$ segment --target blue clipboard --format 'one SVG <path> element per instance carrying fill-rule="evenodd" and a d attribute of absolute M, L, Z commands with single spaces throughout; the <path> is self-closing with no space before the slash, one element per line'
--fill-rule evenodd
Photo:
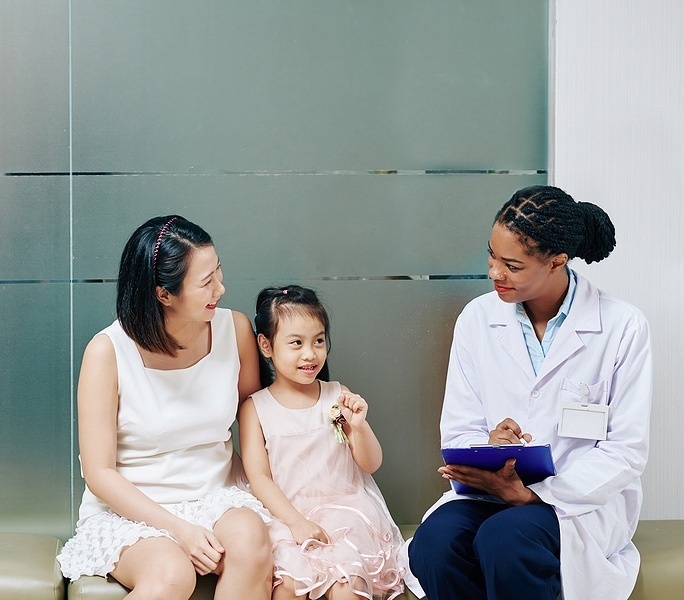
<path fill-rule="evenodd" d="M 511 458 L 516 458 L 515 468 L 524 485 L 536 483 L 556 474 L 550 445 L 543 445 L 529 446 L 503 444 L 505 445 L 489 445 L 475 446 L 468 448 L 445 448 L 441 450 L 445 464 L 455 464 L 475 467 L 486 470 L 495 471 L 503 467 L 506 461 Z M 453 490 L 460 494 L 483 495 L 485 492 L 451 480 Z"/>

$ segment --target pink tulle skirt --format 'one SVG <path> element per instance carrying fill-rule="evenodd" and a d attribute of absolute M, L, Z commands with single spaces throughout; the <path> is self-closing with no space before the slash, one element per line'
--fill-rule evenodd
<path fill-rule="evenodd" d="M 330 539 L 330 543 L 323 543 L 317 540 L 307 540 L 302 546 L 296 543 L 289 530 L 281 521 L 275 520 L 270 526 L 274 557 L 276 586 L 286 576 L 294 581 L 296 595 L 317 599 L 323 597 L 328 589 L 337 582 L 348 584 L 357 595 L 371 600 L 375 599 L 390 600 L 400 595 L 404 589 L 402 581 L 405 571 L 396 564 L 401 541 L 396 528 L 388 525 L 382 516 L 356 506 L 333 503 L 319 506 L 309 511 L 305 517 L 323 527 Z"/>

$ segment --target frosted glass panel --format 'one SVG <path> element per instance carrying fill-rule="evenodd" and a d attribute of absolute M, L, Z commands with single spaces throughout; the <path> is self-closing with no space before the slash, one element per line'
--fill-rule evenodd
<path fill-rule="evenodd" d="M 75 217 L 74 271 L 77 278 L 116 278 L 121 248 L 130 234 L 144 219 L 159 214 L 179 213 L 205 227 L 216 241 L 227 278 L 269 277 L 282 278 L 360 277 L 481 274 L 485 272 L 486 242 L 495 212 L 519 187 L 545 182 L 546 175 L 512 176 L 497 175 L 461 176 L 340 175 L 320 177 L 260 177 L 218 176 L 188 177 L 130 176 L 77 178 L 74 189 Z M 144 199 L 145 203 L 134 211 L 121 212 L 121 205 L 133 198 Z"/>
<path fill-rule="evenodd" d="M 7 284 L 0 287 L 0 345 L 3 349 L 0 383 L 0 513 L 0 531 L 33 531 L 63 536 L 69 533 L 71 526 L 70 500 L 71 430 L 69 319 L 69 290 L 67 284 Z"/>
<path fill-rule="evenodd" d="M 486 241 L 495 211 L 517 188 L 546 181 L 547 0 L 430 0 L 239 2 L 235 0 L 2 0 L 0 26 L 0 303 L 2 358 L 0 386 L 0 530 L 53 532 L 64 539 L 70 534 L 83 483 L 79 475 L 76 421 L 70 401 L 87 340 L 113 320 L 118 261 L 125 240 L 142 221 L 159 214 L 179 213 L 204 226 L 214 237 L 225 268 L 226 304 L 252 316 L 256 293 L 265 285 L 297 282 L 317 288 L 330 308 L 333 325 L 332 374 L 370 400 L 370 419 L 385 449 L 385 462 L 376 477 L 399 523 L 415 522 L 444 487 L 435 470 L 440 463 L 438 421 L 452 326 L 464 303 L 489 288 L 486 278 Z"/>
<path fill-rule="evenodd" d="M 172 172 L 193 173 L 285 171 L 314 172 L 349 170 L 450 168 L 536 169 L 545 164 L 546 60 L 547 1 L 537 0 L 500 1 L 404 0 L 287 1 L 165 0 L 72 0 L 73 20 L 74 136 L 74 169 L 79 172 Z"/>
<path fill-rule="evenodd" d="M 69 170 L 69 42 L 68 38 L 69 20 L 68 10 L 69 0 L 1 0 L 0 5 L 2 13 L 0 24 L 0 172 L 39 173 Z"/>
<path fill-rule="evenodd" d="M 67 177 L 0 177 L 0 273 L 0 280 L 54 280 L 67 281 L 69 277 L 70 250 L 69 245 L 69 182 Z"/>

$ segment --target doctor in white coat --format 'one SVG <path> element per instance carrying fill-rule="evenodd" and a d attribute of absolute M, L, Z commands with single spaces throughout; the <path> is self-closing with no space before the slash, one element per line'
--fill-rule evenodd
<path fill-rule="evenodd" d="M 454 465 L 439 468 L 443 477 L 477 488 L 501 500 L 497 503 L 448 491 L 428 512 L 408 548 L 410 566 L 430 600 L 510 599 L 523 597 L 554 600 L 560 594 L 567 600 L 626 600 L 633 589 L 639 566 L 639 554 L 631 539 L 637 524 L 642 498 L 640 478 L 647 460 L 651 389 L 651 357 L 648 325 L 642 313 L 627 303 L 607 295 L 567 267 L 568 260 L 577 256 L 589 262 L 605 259 L 615 246 L 614 229 L 607 214 L 593 204 L 576 202 L 562 190 L 546 185 L 519 190 L 497 214 L 489 243 L 489 271 L 495 290 L 468 303 L 456 322 L 441 422 L 441 447 L 466 447 L 476 443 L 550 444 L 557 474 L 539 483 L 523 486 L 511 459 L 498 473 Z"/>

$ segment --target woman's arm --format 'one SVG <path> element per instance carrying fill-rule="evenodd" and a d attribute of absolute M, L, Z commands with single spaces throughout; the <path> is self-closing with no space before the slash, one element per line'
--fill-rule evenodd
<path fill-rule="evenodd" d="M 273 480 L 263 434 L 257 413 L 251 396 L 242 405 L 239 412 L 239 423 L 240 445 L 244 469 L 254 494 L 274 516 L 282 520 L 289 529 L 297 543 L 301 544 L 308 539 L 315 539 L 328 543 L 329 539 L 325 531 L 317 524 L 306 519 L 291 503 Z"/>
<path fill-rule="evenodd" d="M 78 386 L 79 443 L 84 478 L 92 493 L 112 508 L 117 514 L 134 521 L 143 522 L 158 529 L 164 529 L 174 537 L 192 561 L 197 571 L 202 574 L 212 571 L 216 568 L 223 552 L 220 542 L 211 532 L 176 517 L 152 500 L 116 471 L 118 391 L 118 374 L 114 348 L 108 336 L 103 334 L 95 337 L 88 345 L 84 354 Z"/>
<path fill-rule="evenodd" d="M 232 311 L 233 318 L 236 335 L 240 365 L 238 387 L 240 402 L 242 402 L 253 393 L 260 389 L 259 366 L 258 352 L 256 344 L 256 339 L 249 319 L 242 313 L 236 311 Z"/>
<path fill-rule="evenodd" d="M 366 419 L 368 407 L 367 403 L 360 395 L 352 393 L 347 387 L 341 385 L 342 391 L 338 403 L 347 422 L 343 427 L 349 439 L 350 450 L 357 465 L 366 473 L 373 473 L 382 465 L 382 449 L 378 440 Z"/>

